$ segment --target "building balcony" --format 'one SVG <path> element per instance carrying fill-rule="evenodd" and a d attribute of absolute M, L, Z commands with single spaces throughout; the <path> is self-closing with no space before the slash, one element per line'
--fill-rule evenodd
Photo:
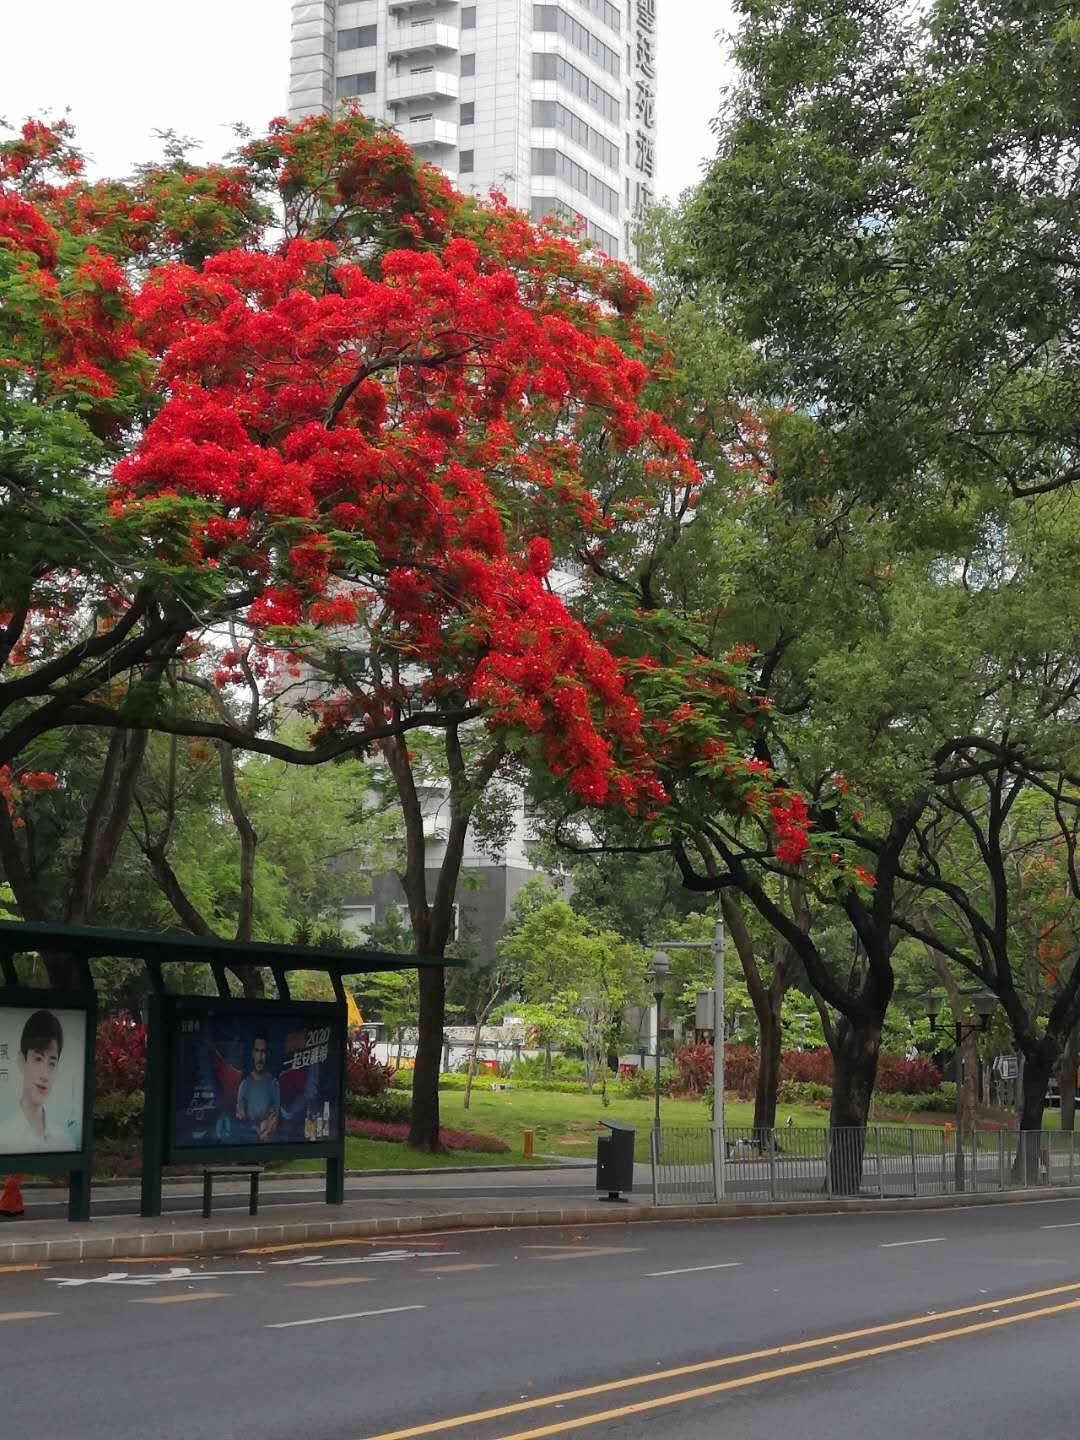
<path fill-rule="evenodd" d="M 426 118 L 413 121 L 405 120 L 398 126 L 399 134 L 417 151 L 436 151 L 444 149 L 456 149 L 459 141 L 459 128 L 457 123 L 437 118 Z"/>
<path fill-rule="evenodd" d="M 458 0 L 390 0 L 389 9 L 392 14 L 414 12 L 419 9 L 436 9 L 440 10 L 457 9 Z"/>
<path fill-rule="evenodd" d="M 387 85 L 387 103 L 392 106 L 409 103 L 414 100 L 428 100 L 458 99 L 460 87 L 459 75 L 431 67 L 422 71 L 389 77 Z"/>
<path fill-rule="evenodd" d="M 432 20 L 390 26 L 388 42 L 388 53 L 390 57 L 405 56 L 428 53 L 455 52 L 459 49 L 460 32 L 456 26 Z"/>

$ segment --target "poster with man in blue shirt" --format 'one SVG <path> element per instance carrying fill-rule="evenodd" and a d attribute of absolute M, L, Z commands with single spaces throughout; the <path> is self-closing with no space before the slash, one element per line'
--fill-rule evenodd
<path fill-rule="evenodd" d="M 174 1142 L 177 1147 L 239 1147 L 338 1140 L 340 1134 L 339 1094 L 343 1053 L 343 1026 L 337 1017 L 281 1007 L 278 1013 L 217 1007 L 207 1000 L 183 1000 L 176 1006 L 173 1057 L 173 1108 Z"/>
<path fill-rule="evenodd" d="M 278 1080 L 267 1072 L 268 1042 L 264 1036 L 256 1035 L 252 1047 L 252 1069 L 240 1083 L 237 1096 L 236 1118 L 241 1124 L 254 1128 L 260 1141 L 270 1140 L 277 1128 L 280 1116 L 280 1086 Z"/>

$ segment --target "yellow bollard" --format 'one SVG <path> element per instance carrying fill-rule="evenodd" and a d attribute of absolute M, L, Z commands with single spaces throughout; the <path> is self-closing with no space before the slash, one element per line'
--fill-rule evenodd
<path fill-rule="evenodd" d="M 534 1154 L 534 1130 L 530 1128 L 523 1129 L 523 1154 L 525 1158 L 533 1158 Z"/>

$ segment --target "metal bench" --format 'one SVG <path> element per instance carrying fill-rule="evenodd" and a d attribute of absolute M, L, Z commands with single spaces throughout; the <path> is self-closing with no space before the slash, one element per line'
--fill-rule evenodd
<path fill-rule="evenodd" d="M 203 1202 L 202 1213 L 204 1218 L 211 1217 L 213 1182 L 218 1178 L 248 1177 L 250 1181 L 249 1214 L 254 1217 L 258 1212 L 259 1182 L 264 1167 L 256 1165 L 237 1165 L 235 1166 L 207 1166 L 203 1168 Z"/>

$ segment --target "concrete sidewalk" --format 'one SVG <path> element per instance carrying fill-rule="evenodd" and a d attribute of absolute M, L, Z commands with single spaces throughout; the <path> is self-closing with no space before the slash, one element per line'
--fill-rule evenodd
<path fill-rule="evenodd" d="M 411 1186 L 406 1202 L 399 1193 L 378 1194 L 392 1187 L 374 1181 L 354 1186 L 341 1208 L 305 1201 L 277 1203 L 254 1219 L 238 1208 L 205 1221 L 197 1208 L 147 1221 L 129 1214 L 100 1217 L 80 1225 L 61 1220 L 25 1218 L 0 1225 L 0 1268 L 63 1260 L 168 1258 L 270 1247 L 318 1245 L 334 1241 L 376 1239 L 446 1230 L 534 1226 L 562 1226 L 635 1221 L 731 1219 L 801 1215 L 921 1211 L 1080 1198 L 1080 1187 L 955 1196 L 880 1200 L 868 1199 L 654 1206 L 650 1203 L 605 1204 L 597 1200 L 594 1188 L 582 1186 L 580 1196 L 543 1195 L 553 1184 L 537 1185 L 538 1176 L 523 1177 L 528 1183 L 506 1183 L 501 1194 L 477 1196 L 464 1175 L 451 1200 L 444 1193 L 423 1198 L 424 1186 Z M 195 1206 L 199 1187 L 189 1186 Z"/>

